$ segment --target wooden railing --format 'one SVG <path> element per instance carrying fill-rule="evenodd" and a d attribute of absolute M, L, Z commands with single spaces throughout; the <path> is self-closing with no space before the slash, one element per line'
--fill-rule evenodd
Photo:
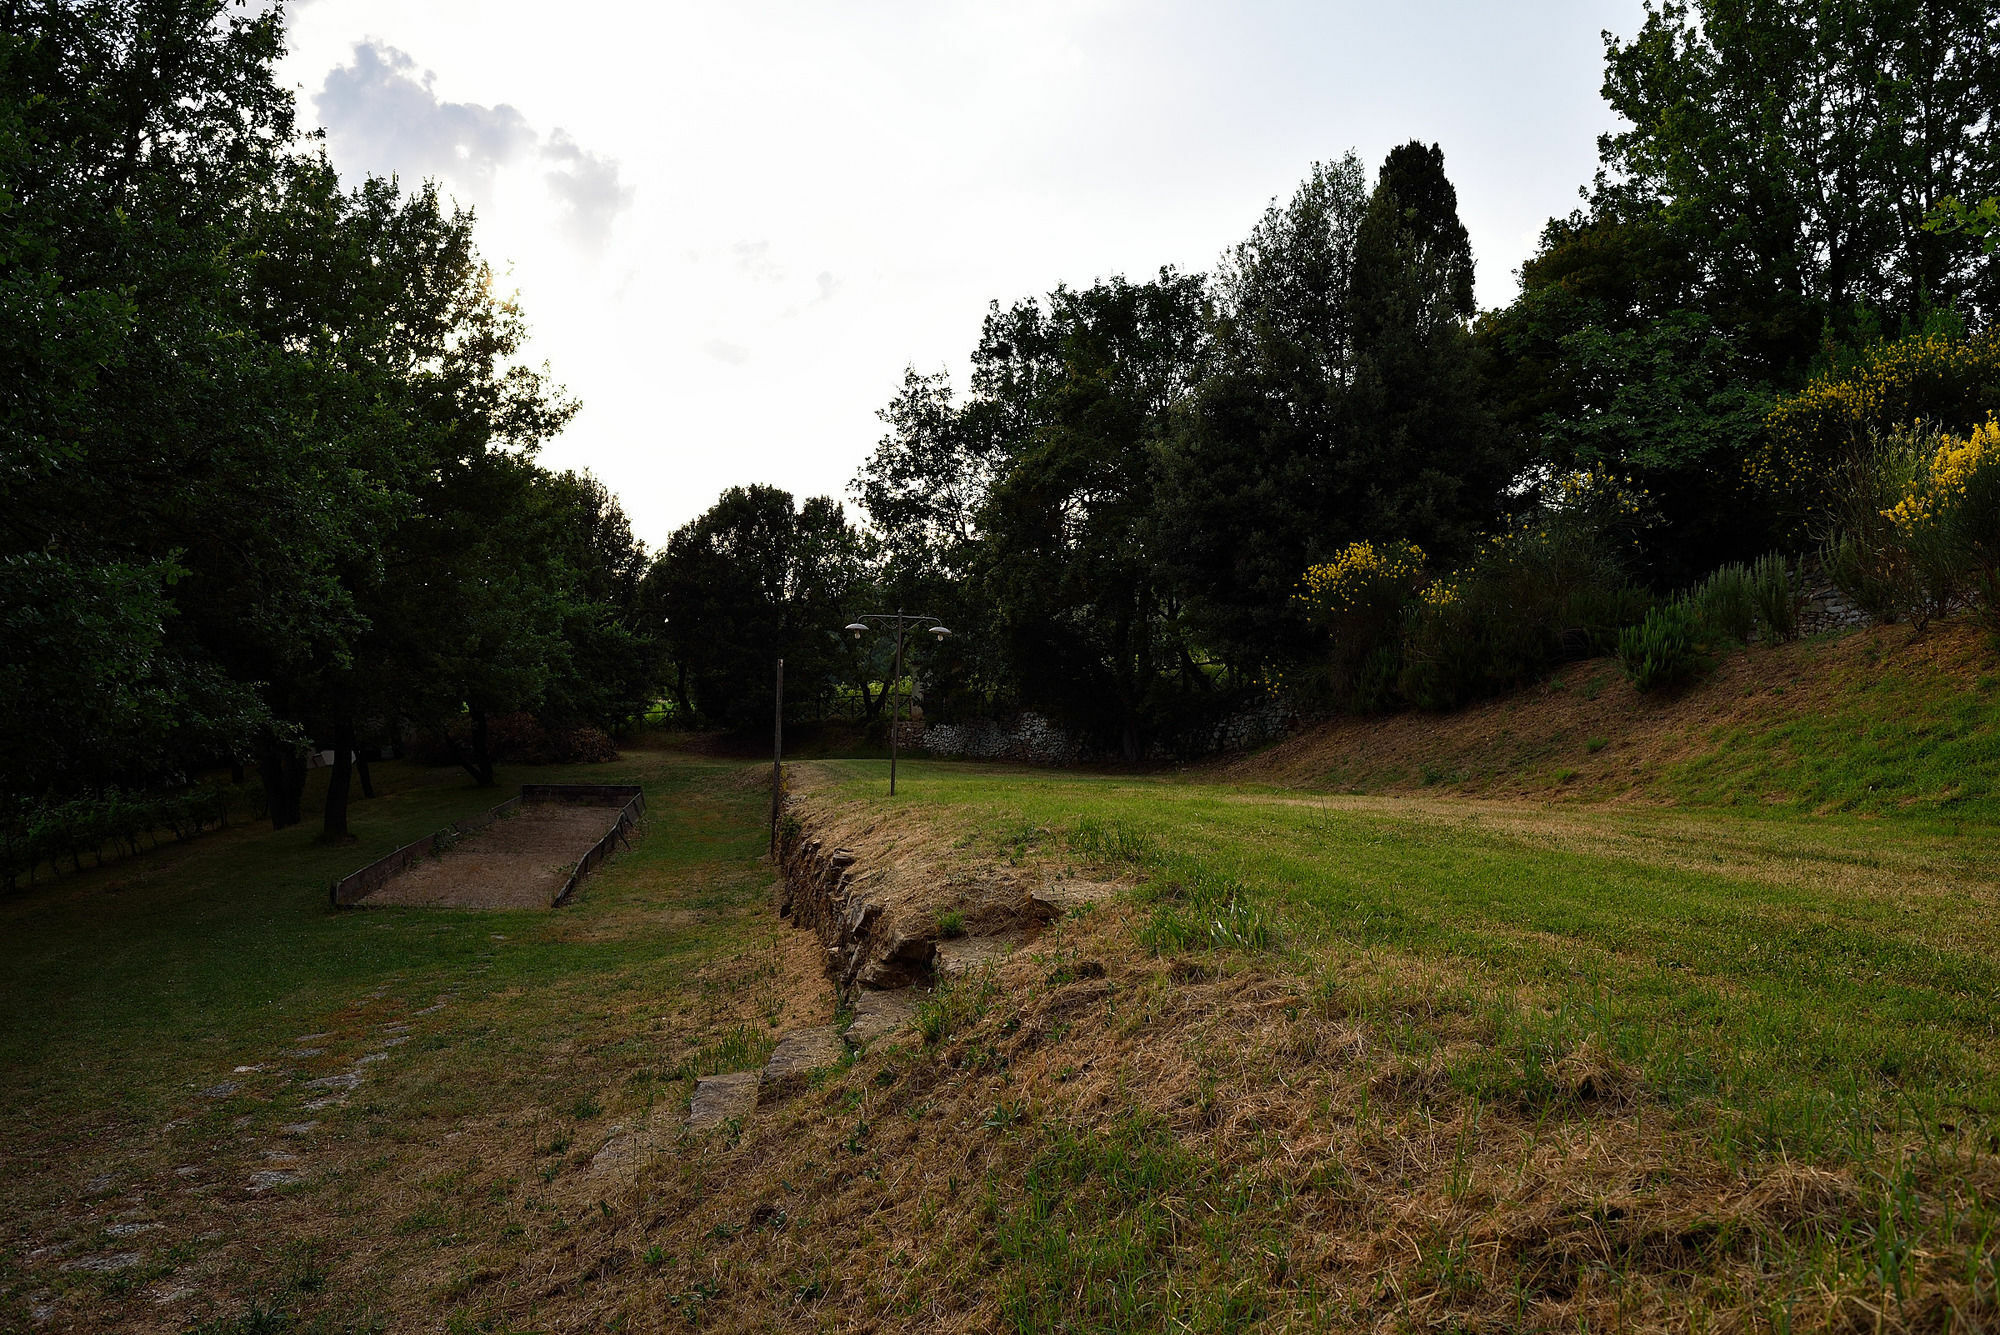
<path fill-rule="evenodd" d="M 597 796 L 542 798 L 538 800 L 609 801 L 621 794 L 625 796 L 617 817 L 609 831 L 580 859 L 562 886 L 552 898 L 551 907 L 558 907 L 570 897 L 586 875 L 610 856 L 616 844 L 622 842 L 629 848 L 629 829 L 644 815 L 645 805 L 643 791 L 636 786 L 627 788 L 600 787 L 593 790 Z M 568 786 L 581 793 L 587 786 Z M 556 786 L 537 786 L 545 790 Z M 524 788 L 524 797 L 530 792 Z"/>

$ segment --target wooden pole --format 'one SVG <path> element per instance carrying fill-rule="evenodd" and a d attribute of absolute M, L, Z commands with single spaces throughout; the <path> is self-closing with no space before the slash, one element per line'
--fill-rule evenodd
<path fill-rule="evenodd" d="M 891 748 L 891 760 L 889 794 L 894 797 L 896 790 L 898 745 L 897 728 L 900 706 L 900 686 L 902 673 L 904 625 L 902 613 L 899 607 L 896 622 L 896 641 L 894 674 L 892 678 L 891 715 L 889 724 Z"/>
<path fill-rule="evenodd" d="M 773 856 L 777 854 L 782 787 L 782 740 L 784 659 L 777 659 L 774 708 L 774 742 L 771 799 L 770 832 L 770 849 Z"/>

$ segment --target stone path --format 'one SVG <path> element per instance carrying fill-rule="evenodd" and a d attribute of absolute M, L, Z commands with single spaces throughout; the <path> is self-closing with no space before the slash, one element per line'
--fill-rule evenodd
<path fill-rule="evenodd" d="M 692 1131 L 707 1130 L 732 1120 L 743 1121 L 755 1110 L 762 1072 L 746 1071 L 704 1077 L 697 1081 L 687 1126 Z"/>
<path fill-rule="evenodd" d="M 297 1099 L 302 1110 L 315 1111 L 345 1105 L 354 1091 L 391 1056 L 391 1049 L 409 1041 L 411 1025 L 407 1019 L 362 1026 L 353 1034 L 322 1032 L 299 1035 L 271 1059 L 234 1067 L 227 1078 L 194 1090 L 197 1099 L 219 1101 L 238 1096 Z M 319 1120 L 293 1120 L 278 1127 L 279 1142 L 261 1146 L 253 1142 L 240 1146 L 252 1163 L 237 1187 L 254 1196 L 308 1183 Z M 110 1275 L 147 1266 L 149 1257 L 140 1251 L 104 1251 L 63 1260 L 58 1269 L 72 1273 Z M 149 1236 L 166 1228 L 156 1220 L 128 1218 L 103 1225 L 103 1236 L 127 1244 L 157 1241 Z M 208 1167 L 189 1163 L 173 1170 L 182 1194 L 205 1195 L 226 1184 L 210 1180 Z M 312 1064 L 336 1049 L 332 1041 L 346 1038 L 360 1048 L 345 1070 L 312 1075 Z M 92 1196 L 105 1196 L 119 1189 L 119 1183 L 109 1174 L 92 1178 L 85 1190 Z M 53 1320 L 59 1307 L 53 1294 L 48 1301 L 29 1304 L 39 1322 Z M 443 994 L 414 1015 L 434 1015 L 449 1005 L 453 997 Z M 164 1306 L 188 1296 L 188 1289 L 175 1289 L 155 1298 Z M 356 1007 L 384 1001 L 385 989 L 356 998 Z M 30 1259 L 67 1251 L 69 1244 L 56 1244 L 30 1254 Z M 166 1122 L 163 1132 L 187 1126 L 185 1117 Z M 244 1117 L 236 1125 L 246 1127 L 251 1119 Z"/>

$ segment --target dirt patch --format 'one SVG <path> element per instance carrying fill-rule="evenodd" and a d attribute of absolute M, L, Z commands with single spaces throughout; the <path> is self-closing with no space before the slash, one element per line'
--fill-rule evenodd
<path fill-rule="evenodd" d="M 422 861 L 361 902 L 364 906 L 457 907 L 488 909 L 547 908 L 580 857 L 608 830 L 618 814 L 610 808 L 551 803 L 530 805 L 466 838 L 444 856 Z"/>

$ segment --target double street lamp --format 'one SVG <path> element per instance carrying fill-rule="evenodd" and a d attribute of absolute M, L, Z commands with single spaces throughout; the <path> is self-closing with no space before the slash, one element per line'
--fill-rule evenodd
<path fill-rule="evenodd" d="M 872 629 L 893 629 L 895 636 L 895 667 L 889 684 L 891 709 L 889 723 L 891 757 L 889 793 L 895 795 L 898 749 L 899 696 L 903 672 L 905 637 L 912 630 L 926 631 L 939 643 L 953 634 L 937 618 L 924 615 L 906 614 L 900 611 L 892 614 L 863 614 L 844 628 L 858 642 Z"/>

